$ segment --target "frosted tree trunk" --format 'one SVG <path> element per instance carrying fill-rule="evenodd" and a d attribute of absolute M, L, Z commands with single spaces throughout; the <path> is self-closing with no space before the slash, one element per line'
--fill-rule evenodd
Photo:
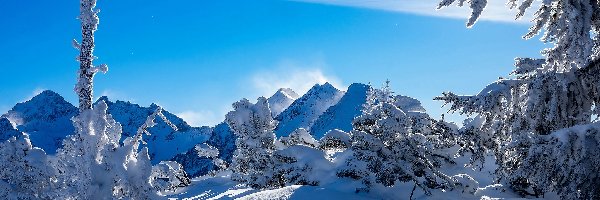
<path fill-rule="evenodd" d="M 74 47 L 81 51 L 77 59 L 80 63 L 80 66 L 78 78 L 78 82 L 75 88 L 75 92 L 78 94 L 79 100 L 79 107 L 80 111 L 88 110 L 92 108 L 93 88 L 93 76 L 99 71 L 106 72 L 107 68 L 106 65 L 94 66 L 92 61 L 96 58 L 93 54 L 95 45 L 94 42 L 94 33 L 97 29 L 99 21 L 97 14 L 99 11 L 95 8 L 96 4 L 96 0 L 80 0 L 80 14 L 79 18 L 81 22 L 82 34 L 82 40 L 80 45 L 74 40 Z"/>

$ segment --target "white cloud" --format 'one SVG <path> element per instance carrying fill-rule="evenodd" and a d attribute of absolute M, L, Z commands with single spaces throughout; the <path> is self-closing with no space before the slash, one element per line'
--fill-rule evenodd
<path fill-rule="evenodd" d="M 466 19 L 470 16 L 471 11 L 466 4 L 464 7 L 458 7 L 454 5 L 437 10 L 436 8 L 440 0 L 293 0 L 300 2 L 314 3 L 334 5 L 356 7 L 382 10 L 398 12 L 411 13 L 421 15 L 442 17 L 453 18 Z M 514 21 L 516 10 L 510 10 L 506 5 L 506 0 L 493 0 L 488 2 L 488 4 L 481 17 L 479 20 L 508 22 L 513 23 L 528 23 L 532 19 L 530 14 L 535 11 L 530 8 L 524 18 Z M 536 1 L 532 7 L 537 8 L 536 4 L 540 3 Z"/>
<path fill-rule="evenodd" d="M 290 88 L 300 95 L 306 93 L 310 88 L 316 84 L 323 84 L 328 82 L 338 89 L 344 90 L 345 88 L 337 77 L 323 73 L 322 69 L 325 65 L 321 63 L 302 65 L 292 62 L 284 62 L 278 66 L 280 67 L 267 71 L 261 71 L 254 74 L 252 79 L 252 83 L 256 90 L 257 95 L 262 96 L 269 97 L 275 93 L 279 88 Z"/>
<path fill-rule="evenodd" d="M 217 116 L 214 112 L 210 111 L 198 111 L 200 112 L 192 111 L 185 111 L 180 113 L 174 114 L 180 117 L 186 121 L 189 125 L 197 127 L 204 126 L 213 126 L 223 121 L 223 117 L 221 116 Z"/>

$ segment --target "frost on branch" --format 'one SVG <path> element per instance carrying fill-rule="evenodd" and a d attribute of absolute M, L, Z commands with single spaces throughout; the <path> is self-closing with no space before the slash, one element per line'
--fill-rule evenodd
<path fill-rule="evenodd" d="M 284 145 L 289 146 L 297 145 L 301 145 L 314 148 L 318 146 L 319 146 L 319 142 L 313 138 L 311 134 L 305 129 L 303 128 L 299 128 L 293 132 L 287 137 L 282 137 L 280 140 Z"/>
<path fill-rule="evenodd" d="M 100 196 L 109 197 L 139 199 L 153 199 L 158 197 L 149 182 L 151 170 L 150 160 L 145 147 L 138 153 L 138 146 L 130 139 L 124 142 L 124 146 L 118 145 L 121 137 L 121 127 L 106 111 L 108 106 L 102 101 L 91 110 L 87 110 L 81 113 L 73 119 L 76 130 L 75 135 L 69 136 L 64 142 L 64 148 L 59 150 L 57 167 L 60 174 L 61 181 L 67 185 L 66 194 L 76 199 L 87 199 Z"/>
<path fill-rule="evenodd" d="M 515 177 L 526 177 L 525 182 L 530 182 L 534 191 L 522 190 L 523 194 L 540 193 L 553 191 L 558 193 L 562 199 L 600 199 L 600 185 L 598 185 L 598 179 L 597 174 L 600 169 L 600 123 L 591 123 L 593 124 L 575 126 L 570 128 L 558 130 L 549 135 L 530 138 L 524 141 L 532 144 L 526 155 L 522 160 L 523 164 L 515 173 Z M 509 146 L 518 146 L 520 142 L 514 142 Z"/>
<path fill-rule="evenodd" d="M 342 151 L 350 147 L 352 142 L 351 140 L 351 136 L 347 133 L 340 130 L 334 129 L 335 130 L 328 131 L 321 139 L 319 148 L 325 151 Z"/>
<path fill-rule="evenodd" d="M 187 186 L 191 184 L 191 180 L 190 180 L 180 164 L 176 162 L 170 161 L 162 161 L 157 165 L 152 167 L 151 183 L 154 189 L 162 193 L 169 192 L 175 192 L 179 189 Z"/>
<path fill-rule="evenodd" d="M 60 197 L 59 189 L 61 185 L 56 181 L 58 172 L 50 163 L 49 158 L 43 150 L 38 148 L 33 147 L 27 135 L 14 136 L 0 144 L 0 198 L 5 199 L 54 199 Z"/>
<path fill-rule="evenodd" d="M 472 11 L 467 23 L 467 27 L 472 27 L 475 23 L 480 17 L 488 2 L 487 0 L 469 0 L 467 2 Z M 451 5 L 456 2 L 457 2 L 458 6 L 463 7 L 466 0 L 443 0 L 438 4 L 437 9 L 441 9 L 441 8 L 450 6 Z"/>
<path fill-rule="evenodd" d="M 272 118 L 267 99 L 261 96 L 256 104 L 252 104 L 246 98 L 233 104 L 234 111 L 229 112 L 226 116 L 226 121 L 237 137 L 236 144 L 237 148 L 232 161 L 231 168 L 233 172 L 232 179 L 248 184 L 253 187 L 258 188 L 270 188 L 282 186 L 282 183 L 274 178 L 273 172 L 274 162 L 272 158 L 275 147 L 275 135 L 273 131 L 278 123 Z"/>
<path fill-rule="evenodd" d="M 73 38 L 72 43 L 73 48 L 78 49 L 76 50 L 81 50 L 81 45 L 75 38 L 74 40 Z M 77 61 L 79 61 L 79 55 L 77 58 Z"/>
<path fill-rule="evenodd" d="M 216 158 L 219 154 L 219 150 L 207 144 L 203 143 L 204 144 L 199 144 L 195 146 L 195 150 L 197 151 L 199 157 L 214 158 Z"/>
<path fill-rule="evenodd" d="M 211 173 L 215 174 L 218 170 L 222 170 L 226 168 L 227 164 L 221 159 L 219 157 L 219 149 L 205 143 L 195 145 L 195 149 L 199 157 L 204 158 L 211 159 L 213 164 L 215 168 Z"/>
<path fill-rule="evenodd" d="M 148 119 L 135 136 L 124 140 L 122 145 L 118 144 L 121 137 L 121 125 L 114 120 L 111 115 L 107 113 L 107 104 L 101 101 L 91 110 L 87 110 L 74 117 L 73 121 L 76 128 L 76 135 L 69 136 L 64 142 L 64 148 L 59 150 L 56 167 L 59 172 L 58 180 L 66 185 L 63 196 L 77 199 L 89 199 L 93 197 L 107 197 L 133 199 L 158 199 L 157 188 L 168 190 L 172 188 L 170 184 L 181 186 L 180 182 L 185 183 L 185 174 L 172 164 L 168 165 L 175 171 L 167 172 L 175 174 L 176 179 L 161 176 L 164 174 L 154 174 L 147 147 L 140 148 L 142 134 L 149 134 L 146 130 L 154 125 L 153 119 L 160 115 L 160 108 L 152 115 Z M 164 185 L 165 181 L 169 187 L 160 187 L 157 185 Z M 157 181 L 159 179 L 164 182 Z"/>

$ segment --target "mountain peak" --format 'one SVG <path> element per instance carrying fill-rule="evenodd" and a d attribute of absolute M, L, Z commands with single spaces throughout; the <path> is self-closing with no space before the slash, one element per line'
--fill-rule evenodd
<path fill-rule="evenodd" d="M 55 92 L 50 90 L 45 90 L 35 96 L 29 100 L 23 103 L 31 102 L 31 103 L 35 102 L 36 103 L 58 103 L 56 102 L 63 103 L 67 103 L 62 96 Z"/>
<path fill-rule="evenodd" d="M 41 94 L 36 95 L 36 97 L 39 96 L 53 96 L 57 97 L 56 96 L 60 97 L 61 96 L 57 93 L 51 90 L 45 90 L 40 93 Z"/>
<path fill-rule="evenodd" d="M 324 85 L 317 84 L 311 88 L 308 92 L 301 97 L 297 99 L 287 108 L 275 118 L 280 122 L 276 130 L 277 136 L 285 136 L 299 128 L 304 128 L 308 130 L 316 119 L 331 106 L 336 104 L 345 93 L 337 89 L 328 83 L 322 84 Z"/>
<path fill-rule="evenodd" d="M 58 116 L 72 115 L 73 116 L 78 112 L 77 108 L 65 100 L 62 96 L 55 92 L 50 90 L 45 90 L 31 99 L 27 101 L 20 103 L 16 104 L 9 112 L 2 116 L 7 118 L 18 125 L 22 124 L 16 121 L 24 120 L 28 121 L 33 120 L 51 121 Z M 19 120 L 14 120 L 11 118 L 19 118 Z"/>
<path fill-rule="evenodd" d="M 62 140 L 68 135 L 73 133 L 74 129 L 72 125 L 71 118 L 78 114 L 78 109 L 67 101 L 61 96 L 55 92 L 48 90 L 45 90 L 28 101 L 16 104 L 12 109 L 1 117 L 8 119 L 15 126 L 18 131 L 26 133 L 30 136 L 31 141 L 34 146 L 42 148 L 49 154 L 54 154 L 57 148 L 62 145 Z"/>
<path fill-rule="evenodd" d="M 273 96 L 280 94 L 286 95 L 288 97 L 292 99 L 296 99 L 299 98 L 299 95 L 294 91 L 290 88 L 280 88 Z"/>
<path fill-rule="evenodd" d="M 342 92 L 336 88 L 328 82 L 327 82 L 323 84 L 322 85 L 317 83 L 304 95 L 310 95 L 315 93 L 319 94 L 320 93 L 335 93 Z"/>
<path fill-rule="evenodd" d="M 294 100 L 296 100 L 299 96 L 299 95 L 289 88 L 281 88 L 272 96 L 268 99 L 269 106 L 271 110 L 272 116 L 275 117 L 281 113 L 281 112 L 292 104 Z"/>
<path fill-rule="evenodd" d="M 333 85 L 328 82 L 325 83 L 321 86 L 325 87 L 330 88 L 335 88 Z"/>
<path fill-rule="evenodd" d="M 328 108 L 313 124 L 310 129 L 311 134 L 316 138 L 319 138 L 325 135 L 329 130 L 338 129 L 344 131 L 352 131 L 352 123 L 353 119 L 362 113 L 362 107 L 366 100 L 368 91 L 371 86 L 359 83 L 353 83 L 348 88 L 343 97 L 334 105 Z"/>

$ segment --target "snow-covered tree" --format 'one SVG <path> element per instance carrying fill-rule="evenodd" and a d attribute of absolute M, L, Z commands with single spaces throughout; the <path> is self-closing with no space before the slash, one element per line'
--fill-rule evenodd
<path fill-rule="evenodd" d="M 0 143 L 0 198 L 5 199 L 54 199 L 60 197 L 60 192 L 58 191 L 62 185 L 57 180 L 58 171 L 53 167 L 49 157 L 42 149 L 33 147 L 27 135 L 24 134 L 17 137 L 13 136 L 8 140 Z"/>
<path fill-rule="evenodd" d="M 191 184 L 191 181 L 188 177 L 182 166 L 178 163 L 173 161 L 161 161 L 160 163 L 152 167 L 152 173 L 150 177 L 151 183 L 155 190 L 162 193 L 169 192 L 175 192 L 179 189 L 187 186 Z"/>
<path fill-rule="evenodd" d="M 319 142 L 313 138 L 311 134 L 305 129 L 303 128 L 299 128 L 286 137 L 282 137 L 280 140 L 284 145 L 289 146 L 297 145 L 301 145 L 314 148 L 318 146 L 319 146 Z"/>
<path fill-rule="evenodd" d="M 530 148 L 529 143 L 522 143 L 518 146 L 510 145 L 525 136 L 533 133 L 533 137 L 540 135 L 547 135 L 557 130 L 591 122 L 591 116 L 598 112 L 594 108 L 600 101 L 600 94 L 597 88 L 598 75 L 594 74 L 598 69 L 591 65 L 585 68 L 564 72 L 550 71 L 542 67 L 545 60 L 537 59 L 517 59 L 516 68 L 513 79 L 501 79 L 489 85 L 477 95 L 466 96 L 447 93 L 435 99 L 451 104 L 450 110 L 469 115 L 477 114 L 477 117 L 468 123 L 461 131 L 462 153 L 469 152 L 472 156 L 472 163 L 478 162 L 483 163 L 486 152 L 494 152 L 499 169 L 496 174 L 502 179 L 506 179 L 517 190 L 525 190 L 529 184 L 526 178 L 513 173 L 519 168 L 527 166 L 521 161 L 526 158 Z"/>
<path fill-rule="evenodd" d="M 107 107 L 104 102 L 100 102 L 91 110 L 85 110 L 73 119 L 77 132 L 65 139 L 63 149 L 59 149 L 57 166 L 62 180 L 66 185 L 66 193 L 77 199 L 88 199 L 94 197 L 111 198 L 109 197 L 140 199 L 157 198 L 156 194 L 150 183 L 150 177 L 152 170 L 147 148 L 143 148 L 138 154 L 138 147 L 142 135 L 124 141 L 123 148 L 119 143 L 121 136 L 121 126 L 110 115 L 106 113 Z"/>
<path fill-rule="evenodd" d="M 277 125 L 277 121 L 273 120 L 266 97 L 260 97 L 255 105 L 245 99 L 233 104 L 234 111 L 229 112 L 226 116 L 226 121 L 233 131 L 237 136 L 236 145 L 237 147 L 230 167 L 233 172 L 232 179 L 249 184 L 251 186 L 257 188 L 279 187 L 283 184 L 281 180 L 275 176 L 273 172 L 274 162 L 272 157 L 275 150 L 275 135 L 273 131 Z"/>
<path fill-rule="evenodd" d="M 355 154 L 347 162 L 347 167 L 339 172 L 339 176 L 361 179 L 365 187 L 358 190 L 368 190 L 374 183 L 379 183 L 389 187 L 394 185 L 396 181 L 406 182 L 410 181 L 423 190 L 426 194 L 430 194 L 430 189 L 445 188 L 453 188 L 455 184 L 454 179 L 440 172 L 440 167 L 444 164 L 452 161 L 448 154 L 436 148 L 436 144 L 440 138 L 433 134 L 430 128 L 425 130 L 421 125 L 425 122 L 420 122 L 421 118 L 412 118 L 394 104 L 392 95 L 387 86 L 383 90 L 370 93 L 373 94 L 379 93 L 386 96 L 376 96 L 371 108 L 365 108 L 363 114 L 355 119 L 353 123 L 354 129 L 352 133 L 352 150 Z"/>
<path fill-rule="evenodd" d="M 580 125 L 569 128 L 556 131 L 551 134 L 538 137 L 532 137 L 532 134 L 528 135 L 523 134 L 520 138 L 509 145 L 517 148 L 520 146 L 529 146 L 532 148 L 527 148 L 527 156 L 522 160 L 523 166 L 515 170 L 515 177 L 521 177 L 523 183 L 531 183 L 533 187 L 521 187 L 526 189 L 518 192 L 533 195 L 553 191 L 557 192 L 562 199 L 600 199 L 600 179 L 597 174 L 600 170 L 600 122 L 587 125 Z"/>
<path fill-rule="evenodd" d="M 99 22 L 98 14 L 99 10 L 95 8 L 97 0 L 80 0 L 80 14 L 78 18 L 81 22 L 82 41 L 79 43 L 75 40 L 73 40 L 73 46 L 80 51 L 80 53 L 76 60 L 80 63 L 78 75 L 78 81 L 75 87 L 75 91 L 78 95 L 79 99 L 79 108 L 81 112 L 92 108 L 93 90 L 93 79 L 95 74 L 99 72 L 107 73 L 108 69 L 107 64 L 103 64 L 96 66 L 94 66 L 93 62 L 96 58 L 93 53 L 95 47 L 94 38 L 94 33 L 97 29 Z"/>
<path fill-rule="evenodd" d="M 322 150 L 302 144 L 295 144 L 280 150 L 275 151 L 273 157 L 275 162 L 274 169 L 274 176 L 284 184 L 291 185 L 310 185 L 315 186 L 321 184 L 322 180 L 327 180 L 329 176 L 333 176 L 330 170 L 334 169 L 332 163 L 326 159 L 325 153 Z"/>
<path fill-rule="evenodd" d="M 114 120 L 111 115 L 107 113 L 107 105 L 101 100 L 92 110 L 85 110 L 73 119 L 77 132 L 65 139 L 63 148 L 58 150 L 56 165 L 58 172 L 58 181 L 65 185 L 62 195 L 69 198 L 80 199 L 87 199 L 99 197 L 109 199 L 113 198 L 142 199 L 158 199 L 157 188 L 164 189 L 153 185 L 157 183 L 156 178 L 171 183 L 178 181 L 189 185 L 189 181 L 180 181 L 187 179 L 183 171 L 171 164 L 169 169 L 180 171 L 168 172 L 179 176 L 170 177 L 164 177 L 160 174 L 153 174 L 153 170 L 148 153 L 147 147 L 139 148 L 143 143 L 142 138 L 143 134 L 150 134 L 147 130 L 155 125 L 154 119 L 159 116 L 169 124 L 168 120 L 162 115 L 160 106 L 139 129 L 135 136 L 125 139 L 122 146 L 119 142 L 121 138 L 121 125 Z"/>
<path fill-rule="evenodd" d="M 199 157 L 204 158 L 211 159 L 212 163 L 215 167 L 215 169 L 208 173 L 214 173 L 217 171 L 221 170 L 226 169 L 227 165 L 223 160 L 219 158 L 219 150 L 216 148 L 212 146 L 205 143 L 195 145 L 195 149 Z"/>
<path fill-rule="evenodd" d="M 544 167 L 540 167 L 539 157 L 552 157 L 556 163 L 570 163 L 571 157 L 592 156 L 593 152 L 585 151 L 579 155 L 556 146 L 543 144 L 552 143 L 553 139 L 549 135 L 565 138 L 568 132 L 563 130 L 574 126 L 590 124 L 592 115 L 597 115 L 600 101 L 600 91 L 597 86 L 600 79 L 598 73 L 600 69 L 598 65 L 600 12 L 598 0 L 549 0 L 541 1 L 533 20 L 534 24 L 524 38 L 529 39 L 542 32 L 541 41 L 552 43 L 554 47 L 541 51 L 545 59 L 517 58 L 512 78 L 499 80 L 489 85 L 477 95 L 467 96 L 446 93 L 436 99 L 451 104 L 450 110 L 470 115 L 477 115 L 475 119 L 468 122 L 462 130 L 462 153 L 467 152 L 473 154 L 472 161 L 482 163 L 487 152 L 494 152 L 498 166 L 497 175 L 509 183 L 515 190 L 527 195 L 538 195 L 551 189 L 565 198 L 574 191 L 591 191 L 582 184 L 575 189 L 565 190 L 560 182 L 542 181 L 549 174 Z M 472 26 L 479 17 L 487 4 L 486 0 L 467 1 L 473 12 L 467 25 Z M 518 8 L 517 18 L 523 16 L 526 10 L 532 6 L 533 0 L 526 0 L 520 3 L 515 0 L 509 0 L 508 5 L 512 8 Z M 551 173 L 554 179 L 568 179 L 573 165 L 563 165 L 558 171 Z M 592 141 L 582 142 L 577 139 L 560 145 L 578 146 L 577 143 L 587 143 Z M 443 0 L 438 7 L 450 6 L 456 0 Z M 457 1 L 461 7 L 465 1 Z M 580 197 L 591 197 L 584 195 Z"/>
<path fill-rule="evenodd" d="M 350 147 L 352 142 L 350 134 L 347 133 L 340 130 L 335 129 L 327 132 L 320 140 L 320 144 L 319 148 L 325 151 L 342 151 Z"/>

